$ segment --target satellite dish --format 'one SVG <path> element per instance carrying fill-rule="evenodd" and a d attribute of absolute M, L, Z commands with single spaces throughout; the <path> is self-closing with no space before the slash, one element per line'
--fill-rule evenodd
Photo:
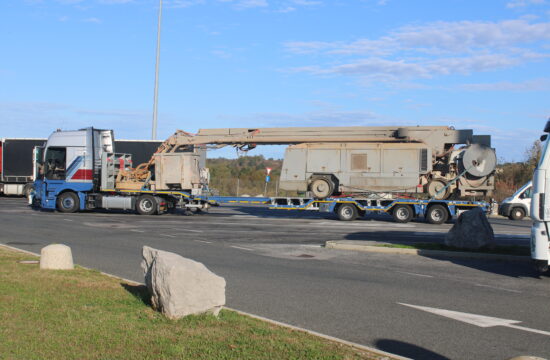
<path fill-rule="evenodd" d="M 489 175 L 495 170 L 497 161 L 494 149 L 484 145 L 476 144 L 472 144 L 464 151 L 462 159 L 463 165 L 468 173 L 476 177 L 481 177 Z"/>

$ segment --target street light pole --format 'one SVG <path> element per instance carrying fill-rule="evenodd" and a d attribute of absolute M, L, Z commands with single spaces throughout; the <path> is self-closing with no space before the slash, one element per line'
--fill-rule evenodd
<path fill-rule="evenodd" d="M 155 74 L 154 100 L 153 112 L 152 139 L 156 141 L 157 135 L 157 129 L 158 107 L 158 90 L 159 76 L 160 54 L 161 27 L 162 15 L 162 0 L 159 0 L 158 24 L 157 37 L 156 57 Z"/>

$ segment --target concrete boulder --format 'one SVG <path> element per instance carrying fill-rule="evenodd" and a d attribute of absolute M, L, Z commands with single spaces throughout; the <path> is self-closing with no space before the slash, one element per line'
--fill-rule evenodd
<path fill-rule="evenodd" d="M 492 248 L 495 246 L 495 241 L 493 229 L 489 223 L 485 214 L 481 208 L 477 207 L 468 211 L 467 211 L 460 215 L 455 224 L 445 236 L 445 245 L 466 249 L 478 249 L 483 247 Z"/>
<path fill-rule="evenodd" d="M 70 270 L 74 269 L 74 265 L 72 255 L 71 248 L 65 245 L 61 244 L 51 244 L 41 249 L 40 264 L 40 269 L 51 270 Z"/>
<path fill-rule="evenodd" d="M 209 312 L 217 316 L 221 308 L 225 303 L 225 279 L 208 270 L 203 264 L 183 257 L 174 253 L 159 250 L 143 246 L 143 260 L 141 264 L 145 277 L 145 282 L 150 294 L 153 308 L 162 313 L 170 319 L 178 319 L 188 315 Z"/>

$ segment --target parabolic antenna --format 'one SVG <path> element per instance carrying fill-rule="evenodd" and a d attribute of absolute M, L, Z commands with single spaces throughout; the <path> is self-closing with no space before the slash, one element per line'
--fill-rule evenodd
<path fill-rule="evenodd" d="M 471 144 L 465 151 L 462 158 L 464 168 L 467 169 L 468 173 L 474 176 L 479 177 L 487 176 L 495 170 L 497 161 L 495 150 L 485 145 L 475 144 Z"/>

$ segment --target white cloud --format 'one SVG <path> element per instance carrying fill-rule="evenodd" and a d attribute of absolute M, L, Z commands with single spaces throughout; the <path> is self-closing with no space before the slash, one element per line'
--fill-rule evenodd
<path fill-rule="evenodd" d="M 506 5 L 507 8 L 521 8 L 526 7 L 530 5 L 539 5 L 544 4 L 547 2 L 544 0 L 512 0 L 514 1 L 509 1 Z"/>
<path fill-rule="evenodd" d="M 433 54 L 465 52 L 471 52 L 489 47 L 494 48 L 504 48 L 512 46 L 550 40 L 550 22 L 531 23 L 525 19 L 509 20 L 496 23 L 467 21 L 453 22 L 439 22 L 416 26 L 407 26 L 399 28 L 386 36 L 375 39 L 364 38 L 351 42 L 323 42 L 319 41 L 307 42 L 288 42 L 284 44 L 287 50 L 294 53 L 312 53 L 345 54 L 349 55 L 358 54 L 385 54 L 392 54 L 403 51 L 410 51 Z"/>
<path fill-rule="evenodd" d="M 290 71 L 305 72 L 317 75 L 346 75 L 359 76 L 368 81 L 394 81 L 399 79 L 430 78 L 440 75 L 466 74 L 510 68 L 529 62 L 546 60 L 550 55 L 544 47 L 550 45 L 550 22 L 533 23 L 523 19 L 497 22 L 477 22 L 473 21 L 443 22 L 401 27 L 378 38 L 363 38 L 351 42 L 295 41 L 284 44 L 287 51 L 294 54 L 303 55 L 315 54 L 327 57 L 330 61 L 325 65 L 319 63 L 320 56 L 315 58 L 318 64 L 295 67 Z"/>
<path fill-rule="evenodd" d="M 95 17 L 92 17 L 84 19 L 81 21 L 89 23 L 94 23 L 98 24 L 102 22 L 101 19 Z"/>
<path fill-rule="evenodd" d="M 529 80 L 521 82 L 513 82 L 505 81 L 493 83 L 478 83 L 464 84 L 459 87 L 462 89 L 472 91 L 512 91 L 519 92 L 542 91 L 550 91 L 550 78 L 543 78 L 537 79 Z"/>
<path fill-rule="evenodd" d="M 218 1 L 226 3 L 230 3 L 234 5 L 235 8 L 240 9 L 254 8 L 263 7 L 268 7 L 269 5 L 267 1 L 268 0 L 218 0 Z"/>
<path fill-rule="evenodd" d="M 100 3 L 105 4 L 123 4 L 130 3 L 134 2 L 134 0 L 99 0 Z"/>

